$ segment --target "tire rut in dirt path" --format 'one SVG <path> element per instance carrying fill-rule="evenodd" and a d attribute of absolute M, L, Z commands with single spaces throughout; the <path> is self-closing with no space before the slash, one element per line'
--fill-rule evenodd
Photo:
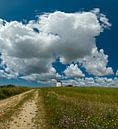
<path fill-rule="evenodd" d="M 19 116 L 12 116 L 11 121 L 10 120 L 8 128 L 11 129 L 30 129 L 35 128 L 35 124 L 34 119 L 37 113 L 37 105 L 36 105 L 38 98 L 38 91 L 35 91 L 33 94 L 32 98 L 24 103 L 21 108 L 21 110 L 18 115 Z"/>
<path fill-rule="evenodd" d="M 11 119 L 11 118 L 13 115 L 18 113 L 19 112 L 19 108 L 23 105 L 24 102 L 28 100 L 34 91 L 34 89 L 20 94 L 18 95 L 16 95 L 7 99 L 0 101 L 0 129 L 8 129 L 8 123 Z"/>
<path fill-rule="evenodd" d="M 20 101 L 22 100 L 25 95 L 33 91 L 31 90 L 25 92 L 11 97 L 0 101 L 0 118 L 7 112 L 12 108 L 16 106 L 19 102 Z"/>
<path fill-rule="evenodd" d="M 47 125 L 46 122 L 44 106 L 42 96 L 40 93 L 40 89 L 34 89 L 22 94 L 20 94 L 18 95 L 5 100 L 0 102 L 0 111 L 2 111 L 4 112 L 1 116 L 0 114 L 0 129 L 47 129 L 46 126 Z M 6 112 L 3 111 L 7 110 Z M 9 114 L 10 112 L 10 116 Z"/>

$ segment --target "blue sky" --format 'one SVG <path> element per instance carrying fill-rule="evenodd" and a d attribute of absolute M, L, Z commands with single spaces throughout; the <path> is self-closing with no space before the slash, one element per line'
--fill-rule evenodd
<path fill-rule="evenodd" d="M 19 0 L 21 1 L 16 0 L 12 0 L 12 2 L 8 0 L 0 1 L 0 18 L 10 22 L 11 21 L 23 21 L 23 19 L 27 20 L 28 21 L 34 19 L 36 19 L 36 15 L 40 15 L 44 13 L 57 11 L 62 11 L 66 13 L 72 13 L 80 11 L 80 10 L 89 11 L 95 8 L 99 8 L 103 14 L 105 14 L 109 20 L 112 25 L 109 29 L 107 29 L 96 38 L 96 42 L 98 50 L 103 49 L 105 54 L 108 55 L 108 63 L 107 65 L 113 69 L 114 73 L 117 71 L 118 67 L 117 53 L 118 47 L 117 41 L 118 19 L 117 15 L 118 11 L 117 4 L 118 6 L 118 1 L 116 0 L 102 1 L 104 0 L 63 0 L 62 2 L 59 0 L 35 0 Z M 36 81 L 32 82 L 31 80 L 31 82 L 20 79 L 10 79 L 2 78 L 1 76 L 1 83 L 11 83 L 27 85 L 40 85 L 35 82 Z M 66 65 L 62 65 L 58 60 L 54 63 L 53 62 L 53 66 L 57 69 L 58 73 L 60 73 L 70 64 Z M 82 69 L 84 73 L 87 70 L 80 68 L 81 69 Z M 112 75 L 113 77 L 116 75 Z"/>

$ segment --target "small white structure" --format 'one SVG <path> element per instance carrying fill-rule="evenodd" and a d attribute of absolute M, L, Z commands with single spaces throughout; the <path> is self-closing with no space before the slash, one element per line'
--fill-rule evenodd
<path fill-rule="evenodd" d="M 58 80 L 56 84 L 57 87 L 61 87 L 62 86 L 62 82 Z"/>

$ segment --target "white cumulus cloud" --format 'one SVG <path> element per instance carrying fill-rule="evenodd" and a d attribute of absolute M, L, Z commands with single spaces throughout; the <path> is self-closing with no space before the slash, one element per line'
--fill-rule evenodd
<path fill-rule="evenodd" d="M 103 32 L 104 28 L 110 27 L 111 25 L 105 15 L 100 13 L 99 9 L 95 9 L 94 11 L 84 12 L 67 13 L 58 11 L 52 13 L 48 13 L 38 16 L 38 20 L 30 20 L 26 25 L 21 22 L 17 21 L 13 21 L 9 22 L 2 19 L 0 19 L 0 48 L 2 63 L 3 66 L 6 66 L 2 72 L 5 72 L 6 76 L 11 74 L 11 77 L 15 77 L 21 75 L 26 79 L 31 79 L 31 78 L 35 79 L 39 78 L 39 80 L 44 80 L 41 78 L 48 78 L 48 73 L 50 77 L 50 73 L 49 71 L 52 63 L 55 59 L 55 54 L 57 58 L 59 56 L 64 63 L 70 63 L 70 65 L 72 61 L 77 61 L 77 59 L 82 58 L 86 56 L 91 55 L 93 49 L 96 48 L 96 36 L 99 36 L 101 32 Z M 111 68 L 105 68 L 106 62 L 107 60 L 105 56 L 105 64 L 102 60 L 103 65 L 103 69 L 102 66 L 97 67 L 97 71 L 93 70 L 90 68 L 88 68 L 89 64 L 84 65 L 90 73 L 94 73 L 98 75 L 102 75 L 105 73 L 112 73 Z M 84 76 L 77 66 L 70 66 L 66 71 L 67 76 L 71 68 L 72 72 L 70 75 L 74 75 L 78 76 L 80 75 Z M 90 59 L 91 61 L 96 62 L 94 60 Z M 100 56 L 101 54 L 104 52 L 100 52 Z M 76 72 L 73 70 L 77 70 Z M 52 75 L 56 75 L 56 73 Z M 100 60 L 101 56 L 99 59 Z"/>
<path fill-rule="evenodd" d="M 118 69 L 116 72 L 116 76 L 118 76 Z"/>
<path fill-rule="evenodd" d="M 65 85 L 66 87 L 66 85 L 81 86 L 102 86 L 107 87 L 105 86 L 110 87 L 118 87 L 118 78 L 117 77 L 113 78 L 101 77 L 92 78 L 94 77 L 87 77 L 83 78 L 78 78 L 67 80 L 63 80 L 63 85 Z"/>
<path fill-rule="evenodd" d="M 92 54 L 91 55 L 86 57 L 82 59 L 80 59 L 80 62 L 82 65 L 86 70 L 89 74 L 92 74 L 96 76 L 100 76 L 109 75 L 113 74 L 113 72 L 112 68 L 107 66 L 108 64 L 108 56 L 104 54 L 104 50 L 102 48 L 99 52 L 97 49 L 98 48 L 95 48 L 92 50 Z"/>
<path fill-rule="evenodd" d="M 75 64 L 70 64 L 72 65 L 68 66 L 64 72 L 67 77 L 84 77 L 85 76 L 82 72 L 78 67 L 77 64 L 73 65 Z"/>

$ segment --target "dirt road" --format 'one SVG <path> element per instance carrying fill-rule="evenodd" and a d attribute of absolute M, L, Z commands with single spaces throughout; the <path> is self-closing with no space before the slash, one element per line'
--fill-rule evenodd
<path fill-rule="evenodd" d="M 43 129 L 44 121 L 45 123 L 44 115 L 43 115 L 44 113 L 42 105 L 41 98 L 39 94 L 39 90 L 38 89 L 36 90 L 31 90 L 27 92 L 17 95 L 13 97 L 11 97 L 7 99 L 0 101 L 0 129 Z"/>

